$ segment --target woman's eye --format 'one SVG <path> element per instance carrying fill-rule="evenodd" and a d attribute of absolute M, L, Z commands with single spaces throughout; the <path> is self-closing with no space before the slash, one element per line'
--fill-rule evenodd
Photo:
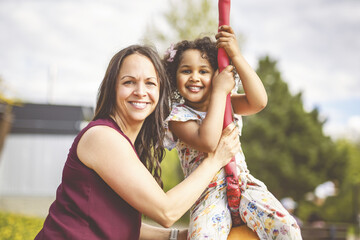
<path fill-rule="evenodd" d="M 157 83 L 153 82 L 149 81 L 151 82 L 147 82 L 146 84 L 152 86 L 157 86 Z"/>
<path fill-rule="evenodd" d="M 122 83 L 125 85 L 133 84 L 134 82 L 135 81 L 128 80 Z"/>

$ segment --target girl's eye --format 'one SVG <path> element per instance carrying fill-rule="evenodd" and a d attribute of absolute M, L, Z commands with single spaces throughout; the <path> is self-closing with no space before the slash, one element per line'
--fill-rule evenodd
<path fill-rule="evenodd" d="M 188 70 L 182 70 L 181 73 L 186 74 L 188 74 L 192 71 Z"/>
<path fill-rule="evenodd" d="M 206 70 L 201 70 L 200 73 L 203 74 L 207 74 L 209 72 Z"/>

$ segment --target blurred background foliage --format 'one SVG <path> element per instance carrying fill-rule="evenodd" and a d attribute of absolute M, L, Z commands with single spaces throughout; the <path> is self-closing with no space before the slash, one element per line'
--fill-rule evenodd
<path fill-rule="evenodd" d="M 243 117 L 244 126 L 241 138 L 242 145 L 250 172 L 257 178 L 264 182 L 272 193 L 279 199 L 286 197 L 292 197 L 298 204 L 295 213 L 305 222 L 310 214 L 316 212 L 326 221 L 339 222 L 354 222 L 357 200 L 354 196 L 360 187 L 360 143 L 355 143 L 344 140 L 333 140 L 323 133 L 323 125 L 327 121 L 319 116 L 319 110 L 315 108 L 309 111 L 304 108 L 301 92 L 295 94 L 291 93 L 277 66 L 277 61 L 270 56 L 262 56 L 258 61 L 256 71 L 264 83 L 269 99 L 267 107 L 259 113 L 252 116 Z M 192 40 L 205 35 L 215 36 L 217 27 L 217 7 L 207 0 L 196 1 L 190 0 L 182 1 L 180 5 L 178 0 L 171 0 L 169 10 L 163 14 L 164 24 L 156 24 L 150 21 L 144 37 L 144 42 L 153 44 L 162 51 L 174 43 L 184 39 Z M 167 153 L 166 159 L 162 163 L 165 188 L 167 190 L 182 180 L 182 173 L 175 150 Z M 315 188 L 326 181 L 332 181 L 336 187 L 336 194 L 320 200 L 315 194 Z M 234 28 L 240 46 L 244 41 L 244 37 Z"/>
<path fill-rule="evenodd" d="M 6 213 L 0 212 L 0 240 L 17 240 L 30 239 L 34 239 L 37 234 L 40 230 L 43 224 L 44 219 L 35 217 L 30 217 L 17 214 Z"/>

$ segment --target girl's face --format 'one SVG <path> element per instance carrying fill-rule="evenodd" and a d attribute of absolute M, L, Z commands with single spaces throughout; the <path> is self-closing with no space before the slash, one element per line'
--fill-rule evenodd
<path fill-rule="evenodd" d="M 177 83 L 177 88 L 182 97 L 185 99 L 185 104 L 197 110 L 202 111 L 206 111 L 210 100 L 211 88 L 211 80 L 213 76 L 214 71 L 207 59 L 203 58 L 201 52 L 198 50 L 193 49 L 189 49 L 182 54 L 180 63 L 176 73 Z"/>
<path fill-rule="evenodd" d="M 117 113 L 119 113 L 121 120 L 128 124 L 142 123 L 155 109 L 159 99 L 160 84 L 158 78 L 157 73 L 153 64 L 147 57 L 137 54 L 133 54 L 126 57 L 123 61 L 117 80 L 116 98 L 117 104 Z"/>

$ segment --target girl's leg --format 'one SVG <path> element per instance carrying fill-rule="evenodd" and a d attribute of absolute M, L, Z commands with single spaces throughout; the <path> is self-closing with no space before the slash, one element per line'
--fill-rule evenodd
<path fill-rule="evenodd" d="M 275 239 L 279 240 L 292 239 L 302 239 L 299 226 L 297 224 L 295 219 L 287 212 L 279 201 L 270 193 L 262 182 L 255 180 L 247 183 L 245 188 L 243 190 L 241 198 L 239 211 L 242 219 L 251 229 L 257 233 L 260 239 Z"/>
<path fill-rule="evenodd" d="M 226 240 L 230 231 L 231 227 L 231 217 L 230 212 L 227 206 L 226 192 L 226 188 L 225 187 L 208 189 L 199 199 L 195 206 L 191 209 L 190 214 L 190 221 L 188 233 L 188 240 L 201 240 L 205 239 L 210 240 Z"/>
<path fill-rule="evenodd" d="M 191 214 L 190 219 L 188 234 L 188 240 L 204 240 L 202 239 L 211 240 L 226 240 L 229 234 L 231 227 L 231 218 L 229 210 L 223 210 L 218 212 L 219 209 L 214 208 L 210 209 L 208 213 L 202 213 L 199 215 L 195 214 Z"/>

